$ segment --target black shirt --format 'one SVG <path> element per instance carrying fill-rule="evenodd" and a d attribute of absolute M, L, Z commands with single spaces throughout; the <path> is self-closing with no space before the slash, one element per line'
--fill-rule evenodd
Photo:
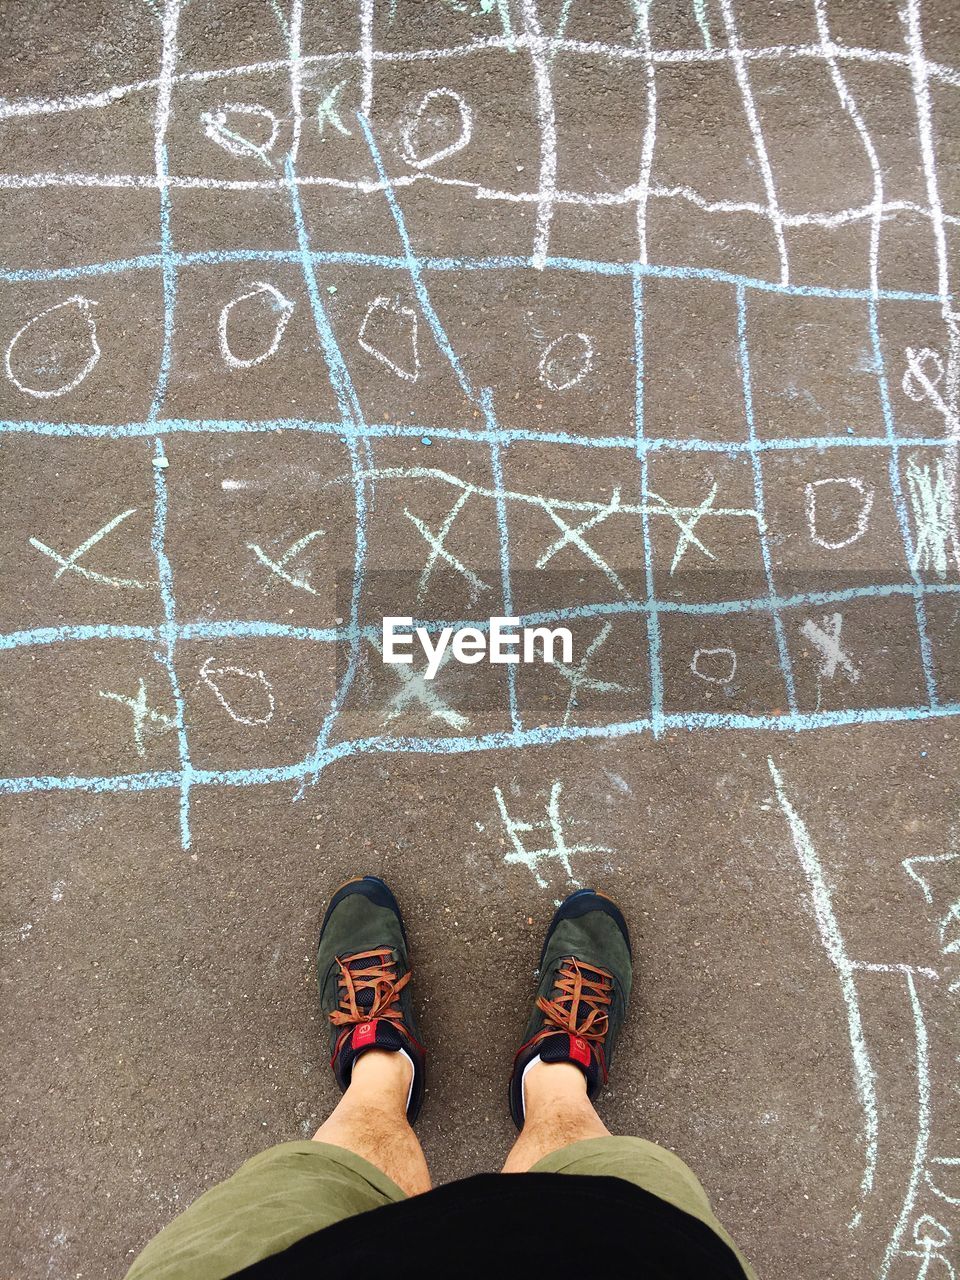
<path fill-rule="evenodd" d="M 514 1175 L 482 1174 L 442 1186 L 418 1196 L 351 1217 L 304 1238 L 282 1251 L 234 1274 L 244 1280 L 301 1280 L 394 1277 L 522 1276 L 535 1280 L 592 1280 L 596 1277 L 638 1277 L 644 1280 L 744 1280 L 744 1273 L 732 1250 L 704 1223 L 623 1179 L 611 1177 L 532 1173 Z"/>

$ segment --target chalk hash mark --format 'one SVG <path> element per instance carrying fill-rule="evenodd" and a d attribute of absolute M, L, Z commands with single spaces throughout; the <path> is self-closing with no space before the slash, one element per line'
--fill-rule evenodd
<path fill-rule="evenodd" d="M 612 853 L 611 848 L 582 842 L 569 843 L 564 828 L 564 823 L 570 824 L 572 820 L 561 816 L 560 802 L 562 783 L 558 780 L 552 783 L 543 818 L 529 822 L 513 818 L 508 812 L 502 790 L 498 785 L 493 788 L 503 826 L 512 847 L 504 856 L 504 863 L 523 865 L 530 871 L 539 887 L 546 888 L 549 881 L 541 874 L 541 863 L 558 863 L 569 882 L 576 884 L 571 858 L 579 854 Z M 527 848 L 524 837 L 535 836 L 533 848 Z M 548 837 L 545 843 L 540 840 L 541 835 Z"/>

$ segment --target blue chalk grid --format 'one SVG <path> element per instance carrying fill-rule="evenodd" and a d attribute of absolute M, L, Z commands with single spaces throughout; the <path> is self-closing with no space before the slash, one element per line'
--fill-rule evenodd
<path fill-rule="evenodd" d="M 105 641 L 139 646 L 154 657 L 169 694 L 162 707 L 149 679 L 98 692 L 133 712 L 138 757 L 149 754 L 142 732 L 148 721 L 176 741 L 176 765 L 118 773 L 15 776 L 0 778 L 0 793 L 175 791 L 182 847 L 190 848 L 194 802 L 206 788 L 286 784 L 298 796 L 337 761 L 365 754 L 462 754 L 682 732 L 771 730 L 790 733 L 960 715 L 938 663 L 932 615 L 938 605 L 960 602 L 956 500 L 960 327 L 944 228 L 957 220 L 944 212 L 931 143 L 930 83 L 960 86 L 960 74 L 922 54 L 917 0 L 904 9 L 905 51 L 840 48 L 815 4 L 820 45 L 742 50 L 729 6 L 692 6 L 703 47 L 659 50 L 651 41 L 650 4 L 637 4 L 635 42 L 621 47 L 568 38 L 569 0 L 553 33 L 541 30 L 536 5 L 525 4 L 516 30 L 502 4 L 502 34 L 453 49 L 385 53 L 373 46 L 372 7 L 362 6 L 360 46 L 321 56 L 329 84 L 309 81 L 318 59 L 303 47 L 303 7 L 295 0 L 282 24 L 288 56 L 253 68 L 289 82 L 290 120 L 254 103 L 234 108 L 273 126 L 256 145 L 227 125 L 225 111 L 206 113 L 206 140 L 246 167 L 237 179 L 177 172 L 178 90 L 249 74 L 251 67 L 198 72 L 179 63 L 180 2 L 163 6 L 157 79 L 66 98 L 0 101 L 0 122 L 70 111 L 81 127 L 114 101 L 143 102 L 155 122 L 152 174 L 2 173 L 0 189 L 133 189 L 157 194 L 158 221 L 144 254 L 63 265 L 0 266 L 5 300 L 44 287 L 51 303 L 23 323 L 0 325 L 9 416 L 0 420 L 0 450 L 20 439 L 133 443 L 152 471 L 151 572 L 134 580 L 99 575 L 85 559 L 100 538 L 126 536 L 133 502 L 76 531 L 73 553 L 43 528 L 21 548 L 75 588 L 133 587 L 158 604 L 153 622 L 28 624 L 0 636 L 3 654 L 54 649 L 68 664 Z M 342 448 L 346 460 L 339 490 L 352 501 L 352 582 L 341 616 L 326 626 L 259 616 L 214 618 L 186 609 L 175 538 L 183 495 L 174 445 L 192 438 L 301 440 L 317 454 Z M 384 509 L 406 523 L 398 486 L 406 481 L 447 486 L 451 498 L 440 530 L 406 513 L 424 539 L 423 550 L 476 590 L 475 606 L 454 619 L 427 609 L 413 621 L 433 632 L 446 625 L 486 628 L 492 613 L 518 617 L 521 625 L 588 624 L 582 651 L 557 679 L 566 687 L 550 722 L 532 724 L 518 667 L 507 666 L 502 687 L 502 727 L 478 733 L 438 682 L 430 699 L 410 669 L 375 732 L 350 720 L 351 703 L 381 634 L 365 608 L 377 564 L 374 538 Z M 445 310 L 452 285 L 502 287 L 622 291 L 615 323 L 632 332 L 622 411 L 574 424 L 549 410 L 576 385 L 588 386 L 596 334 L 540 334 L 544 419 L 518 422 L 504 389 L 484 384 Z M 301 757 L 244 768 L 202 768 L 181 663 L 185 644 L 260 640 L 343 657 Z M 873 180 L 868 204 L 841 212 L 787 211 L 779 199 L 749 74 L 755 60 L 774 67 L 795 58 L 816 59 L 831 76 L 838 106 L 858 135 Z M 859 370 L 880 399 L 873 425 L 818 420 L 817 434 L 775 433 L 762 406 L 765 374 L 760 309 L 804 300 L 823 309 L 857 307 L 865 335 Z M 714 201 L 658 180 L 656 79 L 663 67 L 726 63 L 752 142 L 764 203 Z M 863 499 L 863 528 L 884 503 L 898 540 L 892 575 L 859 570 L 857 583 L 813 586 L 792 581 L 781 557 L 784 540 L 806 532 L 777 526 L 774 468 L 830 456 L 852 474 L 814 483 L 845 484 Z M 627 65 L 647 84 L 647 117 L 635 122 L 639 181 L 617 193 L 565 192 L 558 184 L 557 123 L 550 78 L 559 55 Z M 208 283 L 226 368 L 250 367 L 286 349 L 294 311 L 307 316 L 321 374 L 292 412 L 261 417 L 179 415 L 175 402 L 179 339 L 188 340 L 184 290 Z M 722 429 L 671 434 L 654 414 L 662 363 L 651 336 L 656 289 L 707 287 L 730 302 L 731 331 L 716 335 L 731 351 L 737 395 Z M 538 171 L 529 192 L 504 191 L 443 172 L 444 158 L 468 154 L 477 110 L 444 84 L 444 66 L 482 51 L 501 55 L 509 75 L 526 60 L 537 123 Z M 119 420 L 70 419 L 70 398 L 109 349 L 96 291 L 118 286 L 160 290 L 161 334 L 150 400 Z M 882 166 L 843 70 L 859 62 L 897 69 L 915 102 L 926 204 L 890 200 Z M 736 212 L 772 232 L 777 252 L 776 279 L 696 262 L 661 261 L 651 211 L 679 204 L 703 215 Z M 842 610 L 869 605 L 903 609 L 923 697 L 858 702 L 856 665 L 843 651 Z M 287 210 L 290 245 L 208 248 L 176 243 L 177 198 L 187 190 L 265 193 Z M 498 253 L 438 254 L 411 208 L 416 194 L 472 191 L 479 209 L 531 211 L 529 241 Z M 860 286 L 831 285 L 799 279 L 790 258 L 791 230 L 859 223 L 870 226 L 869 260 Z M 543 561 L 566 547 L 607 591 L 542 607 L 523 602 L 522 516 L 544 517 L 552 539 Z M 79 313 L 90 333 L 91 356 L 72 382 L 50 387 L 32 384 L 22 361 L 29 325 L 59 308 Z M 724 706 L 738 656 L 709 629 L 730 618 L 768 627 L 778 686 L 759 711 Z M 638 224 L 636 253 L 626 262 L 552 252 L 562 211 L 578 207 L 632 210 Z M 430 359 L 449 380 L 448 420 L 366 407 L 358 346 L 409 387 Z M 937 291 L 883 287 L 879 262 L 883 231 L 900 213 L 919 214 L 931 224 Z M 320 594 L 298 556 L 328 547 L 329 526 L 319 518 L 276 542 L 247 542 L 274 589 L 307 599 Z M 338 296 L 353 279 L 378 281 L 367 315 L 404 323 L 405 363 L 339 332 Z M 383 123 L 377 113 L 376 70 L 384 59 L 434 66 L 437 82 L 406 121 Z M 712 493 L 697 506 L 672 501 L 660 467 L 743 466 L 749 506 Z M 756 582 L 733 591 L 709 575 L 713 521 L 736 522 L 757 558 Z M 346 190 L 377 223 L 361 251 L 330 243 L 329 219 L 320 233 L 313 197 Z M 808 707 L 799 677 L 804 635 L 815 639 L 830 670 L 850 677 L 850 705 Z M 256 299 L 272 308 L 273 340 L 250 359 L 230 353 L 225 329 L 232 308 Z M 489 516 L 493 564 L 469 565 L 443 540 L 480 506 Z M 562 496 L 529 486 L 514 460 L 529 447 L 547 470 L 575 463 L 580 491 Z M 636 574 L 626 584 L 594 544 L 599 530 L 624 519 L 637 546 Z M 595 665 L 620 623 L 640 640 L 636 670 L 614 679 Z M 364 176 L 348 179 L 315 172 L 308 124 L 332 147 L 349 147 Z M 416 141 L 421 116 L 438 100 L 454 111 L 458 135 L 429 154 Z M 711 706 L 687 705 L 671 683 L 677 665 L 716 691 Z M 248 727 L 267 723 L 275 700 L 265 673 L 223 664 L 269 700 L 268 714 L 229 714 Z M 417 703 L 436 712 L 436 733 L 397 733 L 399 709 Z M 689 558 L 706 571 L 707 586 L 692 597 L 674 588 L 673 570 Z M 889 306 L 918 316 L 917 331 L 892 352 L 886 318 Z M 617 696 L 616 712 L 579 723 L 576 690 L 592 697 Z M 925 410 L 922 429 L 900 421 L 895 396 L 902 375 L 905 396 Z M 681 652 L 673 627 L 704 628 L 701 647 Z M 814 529 L 814 498 L 808 498 L 810 547 L 843 548 Z M 460 477 L 458 450 L 483 465 L 483 479 Z M 556 377 L 545 374 L 548 359 L 567 350 L 577 358 Z M 222 298 L 222 268 L 234 268 L 242 289 Z M 350 107 L 347 75 L 359 73 L 359 112 Z M 938 316 L 939 351 L 928 347 L 930 314 Z M 664 564 L 657 536 L 666 528 L 674 542 Z M 591 489 L 591 466 L 605 477 Z"/>

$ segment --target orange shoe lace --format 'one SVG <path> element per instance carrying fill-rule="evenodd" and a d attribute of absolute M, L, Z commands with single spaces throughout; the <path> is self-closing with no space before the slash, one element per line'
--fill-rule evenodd
<path fill-rule="evenodd" d="M 379 948 L 370 951 L 352 954 L 344 958 L 335 957 L 340 971 L 338 979 L 338 1008 L 329 1014 L 330 1022 L 336 1026 L 365 1023 L 380 1018 L 401 1022 L 403 1017 L 399 1001 L 400 993 L 407 984 L 411 976 L 409 971 L 401 977 L 397 978 L 396 963 L 390 948 Z M 350 967 L 359 961 L 379 962 L 355 969 Z M 372 994 L 369 1000 L 359 998 L 368 992 Z"/>
<path fill-rule="evenodd" d="M 547 1024 L 534 1039 L 539 1040 L 558 1031 L 569 1033 L 595 1045 L 602 1065 L 603 1061 L 602 1046 L 609 1029 L 609 1017 L 606 1008 L 612 1003 L 613 977 L 605 971 L 592 966 L 581 967 L 575 957 L 567 957 L 561 960 L 555 985 L 559 993 L 551 1000 L 539 995 L 536 1004 L 547 1020 Z"/>

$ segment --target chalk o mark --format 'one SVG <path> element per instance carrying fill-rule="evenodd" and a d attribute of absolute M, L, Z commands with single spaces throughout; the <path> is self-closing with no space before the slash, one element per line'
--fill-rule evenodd
<path fill-rule="evenodd" d="M 921 403 L 928 398 L 932 398 L 931 393 L 943 379 L 944 367 L 941 355 L 935 349 L 906 347 L 905 352 L 907 363 L 902 379 L 902 389 L 909 399 L 916 403 Z"/>
<path fill-rule="evenodd" d="M 690 667 L 692 674 L 706 683 L 720 686 L 729 685 L 734 680 L 737 669 L 737 656 L 735 650 L 727 647 L 700 648 L 695 651 Z M 702 659 L 708 659 L 708 665 L 716 665 L 720 673 L 702 669 L 700 664 Z M 720 663 L 721 659 L 726 662 L 727 669 L 724 673 Z"/>
<path fill-rule="evenodd" d="M 262 670 L 252 671 L 232 665 L 217 667 L 213 666 L 213 657 L 207 657 L 200 669 L 200 676 L 203 683 L 207 686 L 230 717 L 237 723 L 249 726 L 264 726 L 272 719 L 275 708 L 275 700 L 271 684 Z M 225 676 L 248 680 L 260 687 L 268 705 L 267 713 L 258 717 L 241 715 L 230 705 L 214 677 L 221 679 Z"/>
<path fill-rule="evenodd" d="M 863 536 L 868 526 L 874 500 L 875 490 L 858 477 L 825 478 L 806 484 L 805 491 L 806 516 L 811 540 L 818 545 L 828 550 L 839 550 L 853 543 Z M 841 539 L 833 539 L 825 537 L 818 531 L 817 508 L 819 490 L 828 486 L 847 486 L 860 495 L 860 506 L 856 518 L 853 532 Z"/>
<path fill-rule="evenodd" d="M 97 364 L 101 355 L 94 319 L 90 311 L 97 303 L 80 295 L 75 295 L 39 313 L 19 329 L 6 348 L 4 359 L 5 372 L 10 381 L 22 392 L 38 399 L 54 398 L 67 394 L 81 384 Z M 74 376 L 60 385 L 52 387 L 39 387 L 28 384 L 14 373 L 12 363 L 14 349 L 33 327 L 52 314 L 66 308 L 76 308 L 86 327 L 89 352 L 84 364 Z M 59 362 L 54 335 L 50 335 L 50 348 L 53 359 L 53 372 L 60 372 L 56 367 Z M 37 366 L 33 371 L 34 375 L 49 371 Z"/>
<path fill-rule="evenodd" d="M 406 118 L 401 130 L 401 143 L 403 156 L 407 164 L 418 170 L 427 169 L 467 146 L 472 136 L 473 119 L 472 113 L 464 100 L 453 90 L 441 87 L 430 91 L 422 98 L 415 111 Z M 431 104 L 440 101 L 453 102 L 459 116 L 459 134 L 446 145 L 423 155 L 419 137 L 425 112 Z M 444 121 L 442 116 L 435 124 Z"/>
<path fill-rule="evenodd" d="M 260 364 L 271 357 L 278 349 L 286 327 L 295 308 L 295 304 L 269 283 L 257 282 L 253 289 L 236 297 L 225 305 L 221 311 L 218 324 L 218 335 L 220 352 L 226 364 L 233 368 L 250 368 Z M 259 354 L 250 358 L 242 358 L 235 355 L 230 348 L 227 331 L 229 318 L 234 308 L 244 302 L 262 296 L 277 316 L 273 335 L 267 347 Z"/>
<path fill-rule="evenodd" d="M 591 338 L 586 333 L 566 333 L 554 339 L 544 351 L 539 364 L 539 379 L 549 390 L 561 392 L 580 384 L 592 367 L 594 348 Z"/>
<path fill-rule="evenodd" d="M 361 324 L 358 334 L 358 342 L 361 348 L 385 365 L 401 379 L 416 383 L 420 372 L 418 345 L 418 319 L 415 310 L 402 304 L 399 298 L 378 296 L 370 305 Z M 395 316 L 401 331 L 399 337 L 400 346 L 409 343 L 409 359 L 403 363 L 394 360 L 372 341 L 369 331 L 371 326 Z"/>
<path fill-rule="evenodd" d="M 279 134 L 281 122 L 273 112 L 258 104 L 225 103 L 219 110 L 200 113 L 205 136 L 231 154 L 242 158 L 255 157 L 272 169 L 273 163 L 269 154 L 276 143 Z M 248 137 L 227 125 L 231 116 L 239 116 L 269 123 L 270 131 L 266 138 L 258 140 Z"/>

